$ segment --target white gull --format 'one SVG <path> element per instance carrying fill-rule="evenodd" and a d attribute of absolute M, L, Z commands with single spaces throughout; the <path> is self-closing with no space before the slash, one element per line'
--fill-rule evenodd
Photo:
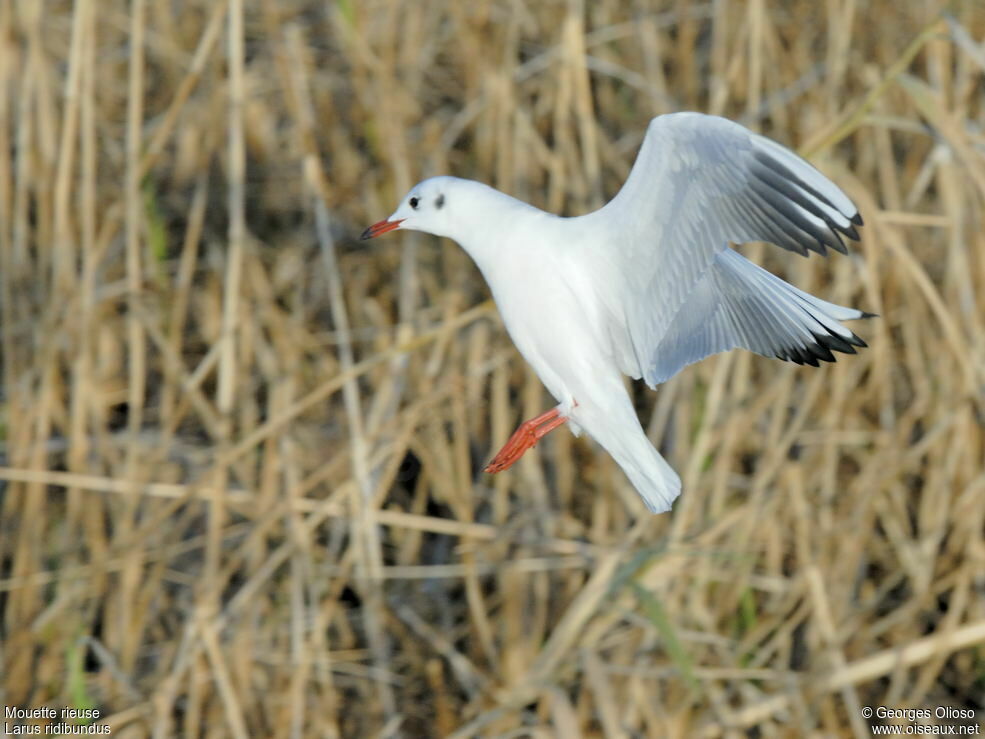
<path fill-rule="evenodd" d="M 835 360 L 832 351 L 851 353 L 866 344 L 840 322 L 873 315 L 827 302 L 797 289 L 751 262 L 730 247 L 730 242 L 767 241 L 806 256 L 810 250 L 826 255 L 826 246 L 847 254 L 843 237 L 857 239 L 862 220 L 852 202 L 836 185 L 792 151 L 727 119 L 695 113 L 677 113 L 653 118 L 626 184 L 606 206 L 590 214 L 568 218 L 552 215 L 480 183 L 447 176 L 432 177 L 414 186 L 389 218 L 365 229 L 364 240 L 399 228 L 453 238 L 470 254 L 488 283 L 512 340 L 559 405 L 521 425 L 485 470 L 492 473 L 506 469 L 548 432 L 568 421 L 576 436 L 583 429 L 617 460 L 651 512 L 666 512 L 681 490 L 680 478 L 647 439 L 621 377 L 643 378 L 651 388 L 663 383 L 689 364 L 734 347 L 801 364 Z"/>

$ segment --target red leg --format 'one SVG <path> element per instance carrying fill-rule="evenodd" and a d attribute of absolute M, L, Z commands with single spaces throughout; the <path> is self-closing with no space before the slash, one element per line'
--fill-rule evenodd
<path fill-rule="evenodd" d="M 536 445 L 539 440 L 548 433 L 568 421 L 566 417 L 560 415 L 559 409 L 555 408 L 521 424 L 502 448 L 485 468 L 485 472 L 493 474 L 500 472 L 509 468 L 529 449 Z"/>

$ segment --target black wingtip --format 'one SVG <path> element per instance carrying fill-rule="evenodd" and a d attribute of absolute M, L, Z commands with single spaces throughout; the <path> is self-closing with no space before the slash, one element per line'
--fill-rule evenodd
<path fill-rule="evenodd" d="M 811 331 L 813 341 L 803 345 L 794 345 L 786 347 L 775 353 L 776 357 L 784 361 L 790 361 L 799 365 L 808 364 L 815 367 L 819 367 L 819 361 L 835 363 L 837 358 L 833 352 L 838 352 L 846 354 L 857 354 L 855 347 L 866 348 L 867 344 L 859 337 L 852 333 L 847 337 L 830 333 L 819 333 Z"/>
<path fill-rule="evenodd" d="M 813 354 L 819 359 L 826 362 L 834 362 L 836 361 L 835 357 L 829 349 L 821 342 L 817 342 L 817 343 L 809 347 Z"/>
<path fill-rule="evenodd" d="M 820 334 L 811 332 L 817 342 L 829 350 L 836 351 L 847 354 L 856 354 L 854 347 L 849 343 L 843 339 L 833 334 Z"/>
<path fill-rule="evenodd" d="M 851 222 L 857 226 L 864 226 L 864 221 L 860 213 L 858 211 L 850 218 Z"/>
<path fill-rule="evenodd" d="M 862 339 L 853 333 L 852 332 L 851 336 L 844 339 L 856 347 L 864 348 L 868 347 L 867 343 Z"/>
<path fill-rule="evenodd" d="M 779 358 L 800 365 L 808 364 L 815 367 L 819 367 L 818 357 L 813 353 L 809 347 L 797 346 L 792 346 L 783 350 L 782 354 L 778 355 Z"/>
<path fill-rule="evenodd" d="M 865 311 L 861 311 L 860 319 L 866 319 L 880 317 L 879 314 L 869 312 Z"/>

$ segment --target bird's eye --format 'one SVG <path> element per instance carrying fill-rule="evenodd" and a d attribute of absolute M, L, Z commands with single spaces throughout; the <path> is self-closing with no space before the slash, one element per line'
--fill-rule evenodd
<path fill-rule="evenodd" d="M 419 199 L 417 197 L 413 197 L 409 200 L 409 204 L 411 208 L 416 210 L 418 207 L 419 203 Z"/>

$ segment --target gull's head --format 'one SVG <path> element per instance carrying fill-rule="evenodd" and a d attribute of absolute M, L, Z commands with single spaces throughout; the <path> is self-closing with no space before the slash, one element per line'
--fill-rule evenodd
<path fill-rule="evenodd" d="M 401 201 L 397 209 L 386 219 L 376 223 L 366 229 L 361 236 L 363 240 L 372 238 L 394 230 L 415 230 L 442 236 L 453 236 L 454 213 L 462 210 L 461 196 L 466 181 L 446 176 L 428 178 L 414 186 Z"/>

